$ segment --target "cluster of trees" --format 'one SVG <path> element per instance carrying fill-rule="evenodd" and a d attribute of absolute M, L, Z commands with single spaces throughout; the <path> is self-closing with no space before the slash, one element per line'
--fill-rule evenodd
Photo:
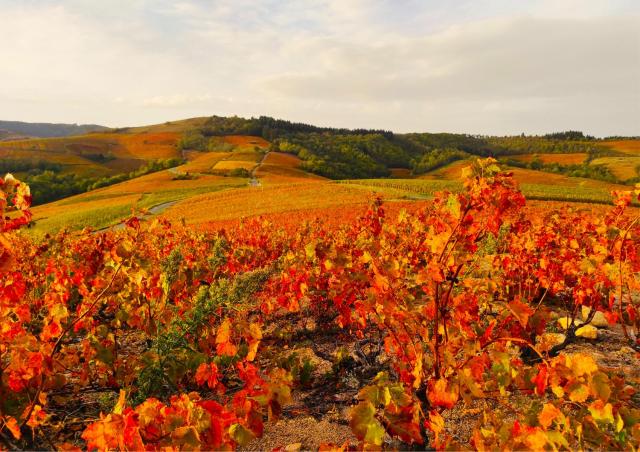
<path fill-rule="evenodd" d="M 354 129 L 323 127 L 318 127 L 310 124 L 287 121 L 266 116 L 254 117 L 248 119 L 235 116 L 229 117 L 222 117 L 214 115 L 208 119 L 204 125 L 197 130 L 204 136 L 247 135 L 260 136 L 268 140 L 287 137 L 292 134 L 305 133 L 325 133 L 343 135 L 381 134 L 390 138 L 394 135 L 391 131 L 371 129 Z"/>
<path fill-rule="evenodd" d="M 309 124 L 292 122 L 285 120 L 277 119 L 265 116 L 261 116 L 257 120 L 261 127 L 261 136 L 268 140 L 300 133 L 317 133 L 337 135 L 381 135 L 389 139 L 394 137 L 393 132 L 381 129 L 354 129 L 323 127 L 319 127 Z"/>
<path fill-rule="evenodd" d="M 235 116 L 229 117 L 222 117 L 214 115 L 208 119 L 204 125 L 200 130 L 204 136 L 244 135 L 249 135 L 262 136 L 262 128 L 257 118 L 252 118 L 248 119 Z"/>
<path fill-rule="evenodd" d="M 205 136 L 203 132 L 199 129 L 196 129 L 185 132 L 177 143 L 178 150 L 192 150 L 204 152 L 230 152 L 234 149 L 234 145 L 225 142 L 218 136 Z"/>
<path fill-rule="evenodd" d="M 45 171 L 51 171 L 56 173 L 62 171 L 62 165 L 50 161 L 42 160 L 35 161 L 30 159 L 9 159 L 5 158 L 0 160 L 0 174 L 9 173 L 21 173 L 25 172 L 31 175 L 39 174 Z"/>
<path fill-rule="evenodd" d="M 607 136 L 601 139 L 604 140 L 636 140 L 640 139 L 640 136 L 628 136 L 614 135 L 610 135 L 612 136 Z"/>
<path fill-rule="evenodd" d="M 25 181 L 30 187 L 34 204 L 42 204 L 50 202 L 87 191 L 93 180 L 76 174 L 62 174 L 47 169 L 43 172 L 32 176 L 27 177 Z"/>
<path fill-rule="evenodd" d="M 109 153 L 106 154 L 102 153 L 91 153 L 87 154 L 84 154 L 81 156 L 89 160 L 100 163 L 104 163 L 115 160 L 116 158 L 113 154 Z"/>
<path fill-rule="evenodd" d="M 275 142 L 277 150 L 294 154 L 303 160 L 302 169 L 333 179 L 381 177 L 387 177 L 390 173 L 388 167 L 408 167 L 410 158 L 403 149 L 395 145 L 383 136 L 374 134 L 360 135 L 330 135 L 322 133 L 300 134 L 293 135 L 287 139 L 280 139 Z"/>
<path fill-rule="evenodd" d="M 178 142 L 177 146 L 179 150 L 189 150 L 206 151 L 208 147 L 209 140 L 204 136 L 200 130 L 191 130 L 184 133 Z"/>
<path fill-rule="evenodd" d="M 601 165 L 591 165 L 588 160 L 580 164 L 561 164 L 556 162 L 550 163 L 545 163 L 536 156 L 530 162 L 525 162 L 509 158 L 504 158 L 500 159 L 501 163 L 511 166 L 566 175 L 572 177 L 579 177 L 600 180 L 612 183 L 616 183 L 620 182 L 607 166 Z"/>
<path fill-rule="evenodd" d="M 544 137 L 549 139 L 564 140 L 595 140 L 595 136 L 587 135 L 580 131 L 574 131 L 571 130 L 567 131 L 551 133 L 544 135 Z"/>
<path fill-rule="evenodd" d="M 413 174 L 423 174 L 453 162 L 457 160 L 461 160 L 467 158 L 469 154 L 454 148 L 447 148 L 443 149 L 437 148 L 426 153 L 418 160 L 413 160 Z"/>
<path fill-rule="evenodd" d="M 479 156 L 491 156 L 496 154 L 497 147 L 490 144 L 485 137 L 466 134 L 440 133 L 413 133 L 405 135 L 406 139 L 415 146 L 419 146 L 425 151 L 431 151 L 434 149 L 455 149 Z"/>

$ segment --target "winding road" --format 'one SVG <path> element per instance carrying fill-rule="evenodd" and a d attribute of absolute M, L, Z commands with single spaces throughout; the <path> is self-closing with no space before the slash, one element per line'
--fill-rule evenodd
<path fill-rule="evenodd" d="M 262 166 L 270 151 L 266 151 L 262 158 L 255 167 L 251 170 L 250 175 L 251 179 L 250 177 L 249 185 L 254 187 L 261 186 L 261 182 L 259 180 L 255 175 L 258 169 Z"/>

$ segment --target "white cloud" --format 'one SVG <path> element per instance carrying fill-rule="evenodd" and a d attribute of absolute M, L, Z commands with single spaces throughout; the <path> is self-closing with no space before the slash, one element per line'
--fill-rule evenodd
<path fill-rule="evenodd" d="M 534 132 L 574 128 L 597 134 L 640 134 L 640 6 L 631 0 L 533 0 L 528 2 L 459 0 L 312 0 L 306 1 L 191 0 L 35 1 L 15 2 L 0 0 L 0 118 L 11 119 L 105 123 L 109 125 L 133 125 L 208 114 L 270 115 L 327 125 L 391 128 L 397 130 L 450 130 L 483 133 Z"/>

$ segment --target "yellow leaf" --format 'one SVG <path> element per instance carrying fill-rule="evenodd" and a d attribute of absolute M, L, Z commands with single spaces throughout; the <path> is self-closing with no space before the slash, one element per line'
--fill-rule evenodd
<path fill-rule="evenodd" d="M 569 392 L 569 400 L 576 402 L 585 402 L 589 395 L 589 388 L 585 385 L 581 383 L 575 383 L 570 385 Z"/>
<path fill-rule="evenodd" d="M 250 333 L 253 338 L 258 340 L 262 339 L 262 333 L 261 328 L 259 323 L 255 322 L 254 322 L 250 324 L 250 328 L 249 329 Z"/>
<path fill-rule="evenodd" d="M 246 357 L 247 361 L 251 361 L 250 362 L 254 360 L 258 350 L 260 342 L 257 341 L 249 343 L 248 352 Z"/>
<path fill-rule="evenodd" d="M 564 397 L 565 392 L 563 388 L 561 386 L 557 385 L 552 385 L 551 387 L 552 391 L 557 398 L 561 398 Z"/>
<path fill-rule="evenodd" d="M 594 419 L 597 421 L 613 424 L 614 420 L 612 406 L 610 403 L 605 403 L 600 400 L 598 400 L 589 405 L 589 411 Z"/>
<path fill-rule="evenodd" d="M 180 449 L 189 450 L 197 450 L 201 444 L 198 432 L 193 426 L 186 426 L 177 428 L 172 432 L 171 437 L 172 442 L 174 446 L 185 446 Z"/>
<path fill-rule="evenodd" d="M 369 402 L 364 401 L 357 405 L 351 409 L 351 416 L 350 425 L 353 432 L 358 439 L 367 443 L 377 446 L 383 445 L 382 444 L 385 432 L 384 428 L 375 417 L 376 411 L 375 407 Z"/>
<path fill-rule="evenodd" d="M 526 437 L 525 442 L 530 449 L 536 451 L 540 450 L 544 450 L 544 447 L 547 443 L 547 437 L 544 431 L 540 429 L 536 428 L 533 432 L 529 433 Z"/>
<path fill-rule="evenodd" d="M 68 313 L 67 309 L 64 304 L 60 303 L 59 303 L 55 305 L 49 310 L 49 316 L 54 320 L 60 323 L 68 317 Z"/>
<path fill-rule="evenodd" d="M 388 387 L 385 386 L 382 393 L 383 401 L 383 405 L 386 407 L 391 401 L 391 394 Z"/>
<path fill-rule="evenodd" d="M 590 355 L 583 353 L 576 353 L 574 354 L 566 355 L 566 364 L 573 372 L 575 376 L 580 376 L 593 373 L 598 371 L 598 367 L 594 359 Z"/>
<path fill-rule="evenodd" d="M 241 424 L 237 423 L 229 426 L 229 434 L 233 440 L 241 446 L 245 445 L 255 438 L 255 434 Z"/>
<path fill-rule="evenodd" d="M 126 390 L 122 389 L 121 388 L 118 401 L 115 406 L 113 410 L 113 413 L 117 414 L 121 414 L 124 410 L 125 406 L 126 394 Z"/>

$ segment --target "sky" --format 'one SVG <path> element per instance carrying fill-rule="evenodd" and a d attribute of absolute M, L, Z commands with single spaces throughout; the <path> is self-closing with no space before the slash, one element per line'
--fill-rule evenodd
<path fill-rule="evenodd" d="M 269 116 L 325 126 L 379 128 L 396 131 L 457 132 L 494 135 L 579 130 L 598 136 L 640 134 L 640 0 L 297 0 L 0 0 L 0 119 L 39 122 L 95 123 L 115 127 L 150 124 L 191 117 L 216 115 Z"/>

